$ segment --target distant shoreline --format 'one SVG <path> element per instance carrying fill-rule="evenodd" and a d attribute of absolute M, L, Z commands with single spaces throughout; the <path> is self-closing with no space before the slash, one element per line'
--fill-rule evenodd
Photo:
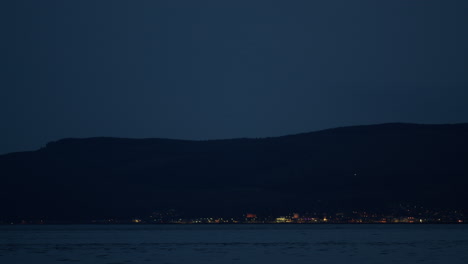
<path fill-rule="evenodd" d="M 228 225 L 466 225 L 466 222 L 461 223 L 449 222 L 438 222 L 416 223 L 332 223 L 334 222 L 328 223 L 137 223 L 139 224 L 131 223 L 114 223 L 110 224 L 96 223 L 62 223 L 44 223 L 40 224 L 36 223 L 29 223 L 25 224 L 19 223 L 4 223 L 0 224 L 0 226 L 49 226 L 58 225 L 62 226 L 75 225 L 100 226 L 118 226 L 122 225 L 133 226 L 153 226 L 151 225 L 165 226 L 169 225 L 176 226 L 199 225 L 208 225 L 212 226 L 221 225 L 227 226 Z"/>

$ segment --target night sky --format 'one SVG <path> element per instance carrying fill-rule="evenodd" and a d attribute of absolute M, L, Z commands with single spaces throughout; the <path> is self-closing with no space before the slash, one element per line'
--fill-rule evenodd
<path fill-rule="evenodd" d="M 396 0 L 389 1 L 311 0 L 237 0 L 233 1 L 211 0 L 128 0 L 74 0 L 2 0 L 0 4 L 1 41 L 0 46 L 0 153 L 37 149 L 49 141 L 67 137 L 113 136 L 118 137 L 158 137 L 184 139 L 207 139 L 278 136 L 341 126 L 390 122 L 455 123 L 468 122 L 468 1 Z"/>

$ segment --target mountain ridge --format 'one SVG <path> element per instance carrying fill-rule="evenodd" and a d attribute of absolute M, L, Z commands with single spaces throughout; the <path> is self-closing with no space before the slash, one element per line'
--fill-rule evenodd
<path fill-rule="evenodd" d="M 264 140 L 280 138 L 303 136 L 314 134 L 325 133 L 335 131 L 357 130 L 364 128 L 385 128 L 390 127 L 394 128 L 397 127 L 416 128 L 429 127 L 444 128 L 456 126 L 468 128 L 468 123 L 455 123 L 433 124 L 403 122 L 402 122 L 391 122 L 387 123 L 369 124 L 364 125 L 342 126 L 306 132 L 302 132 L 278 136 L 260 137 L 247 137 L 215 139 L 210 139 L 194 140 L 188 139 L 166 138 L 160 138 L 156 137 L 144 138 L 114 137 L 103 136 L 89 137 L 68 137 L 48 142 L 45 146 L 35 150 L 17 151 L 8 153 L 0 154 L 0 157 L 12 154 L 34 152 L 46 148 L 50 145 L 60 144 L 73 141 L 94 140 L 121 140 L 144 141 L 154 141 L 158 140 L 165 141 L 194 142 L 213 142 L 239 140 Z"/>

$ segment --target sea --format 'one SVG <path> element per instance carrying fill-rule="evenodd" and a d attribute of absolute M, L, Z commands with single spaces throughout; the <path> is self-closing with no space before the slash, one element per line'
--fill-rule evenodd
<path fill-rule="evenodd" d="M 284 264 L 289 263 L 373 263 L 446 263 L 455 264 L 468 263 L 468 225 L 462 224 L 443 225 L 417 224 L 346 224 L 341 225 L 329 224 L 239 224 L 233 225 L 202 224 L 198 225 L 8 225 L 0 226 L 0 264 L 97 263 L 114 264 L 137 263 L 155 263 L 162 264 L 231 263 L 235 264 L 248 263 Z"/>

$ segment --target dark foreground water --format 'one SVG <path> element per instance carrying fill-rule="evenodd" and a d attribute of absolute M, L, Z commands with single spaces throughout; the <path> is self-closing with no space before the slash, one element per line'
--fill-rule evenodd
<path fill-rule="evenodd" d="M 87 225 L 81 226 L 66 225 L 62 226 L 0 226 L 0 263 L 7 264 L 88 263 L 168 263 L 268 263 L 419 263 L 468 263 L 468 225 L 129 225 L 99 226 Z"/>

